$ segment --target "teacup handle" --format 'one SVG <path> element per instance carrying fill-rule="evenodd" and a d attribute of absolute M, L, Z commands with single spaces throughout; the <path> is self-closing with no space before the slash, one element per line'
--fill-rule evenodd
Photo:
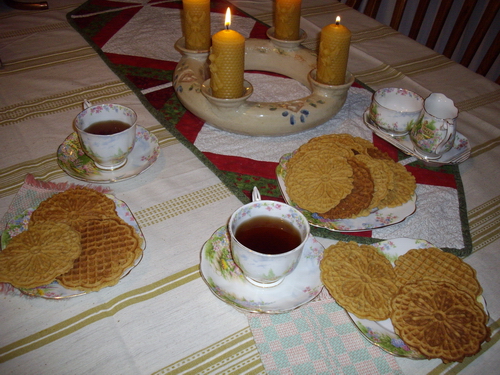
<path fill-rule="evenodd" d="M 261 200 L 261 196 L 259 191 L 257 187 L 255 185 L 252 192 L 252 201 L 254 202 L 259 201 Z"/>
<path fill-rule="evenodd" d="M 446 135 L 443 139 L 439 144 L 436 150 L 437 153 L 441 153 L 442 149 L 448 142 L 454 133 L 455 129 L 455 125 L 454 125 L 453 121 L 448 121 L 448 119 L 443 120 L 448 124 L 447 128 L 446 129 Z"/>
<path fill-rule="evenodd" d="M 86 99 L 84 99 L 83 105 L 83 109 L 86 109 L 92 106 L 92 103 Z"/>

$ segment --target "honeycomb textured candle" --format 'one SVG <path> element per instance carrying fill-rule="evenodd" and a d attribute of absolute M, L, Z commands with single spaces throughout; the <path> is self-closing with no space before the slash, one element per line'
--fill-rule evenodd
<path fill-rule="evenodd" d="M 275 32 L 275 38 L 283 40 L 298 40 L 300 32 L 301 3 L 301 0 L 277 0 L 275 4 L 274 20 Z"/>
<path fill-rule="evenodd" d="M 316 78 L 319 82 L 330 85 L 340 85 L 345 83 L 345 77 L 348 59 L 351 33 L 345 26 L 338 24 L 331 24 L 323 28 L 321 32 L 318 59 L 317 74 Z"/>
<path fill-rule="evenodd" d="M 231 99 L 237 98 L 243 96 L 244 92 L 244 67 L 245 45 L 245 38 L 240 34 L 233 30 L 222 30 L 215 34 L 212 39 L 212 50 L 209 57 L 210 63 L 211 80 L 210 84 L 213 96 L 218 98 Z"/>
<path fill-rule="evenodd" d="M 210 18 L 210 0 L 183 0 L 183 25 L 185 41 L 185 48 L 192 50 L 209 50 L 211 41 Z"/>

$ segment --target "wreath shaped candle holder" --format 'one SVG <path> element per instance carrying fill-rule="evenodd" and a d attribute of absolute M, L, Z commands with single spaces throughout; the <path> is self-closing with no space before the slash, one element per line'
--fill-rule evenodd
<path fill-rule="evenodd" d="M 316 81 L 316 54 L 299 44 L 306 38 L 305 32 L 301 29 L 301 38 L 296 41 L 286 41 L 275 39 L 272 27 L 267 33 L 268 39 L 247 39 L 245 43 L 245 70 L 265 71 L 284 75 L 296 80 L 310 89 L 311 95 L 302 98 L 280 102 L 255 102 L 248 100 L 254 89 L 248 81 L 244 82 L 245 93 L 242 97 L 234 99 L 221 99 L 212 96 L 210 88 L 210 72 L 208 66 L 209 51 L 195 51 L 186 49 L 184 39 L 180 37 L 175 46 L 182 56 L 175 69 L 173 83 L 175 91 L 180 101 L 187 109 L 207 123 L 217 128 L 234 133 L 257 136 L 279 136 L 297 133 L 319 126 L 335 116 L 345 103 L 348 91 L 354 81 L 354 77 L 350 72 L 346 72 L 345 85 L 327 85 Z"/>

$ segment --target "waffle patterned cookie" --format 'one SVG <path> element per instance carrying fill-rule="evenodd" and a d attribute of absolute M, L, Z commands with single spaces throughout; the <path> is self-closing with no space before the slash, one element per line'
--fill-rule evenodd
<path fill-rule="evenodd" d="M 346 158 L 338 156 L 331 150 L 314 150 L 303 154 L 288 170 L 285 179 L 286 186 L 291 199 L 301 207 L 312 212 L 325 212 L 334 207 L 352 191 L 353 187 L 353 171 Z"/>
<path fill-rule="evenodd" d="M 403 166 L 397 163 L 386 153 L 380 150 L 367 140 L 347 134 L 329 134 L 313 138 L 299 148 L 288 161 L 284 180 L 290 200 L 301 208 L 328 219 L 348 219 L 370 215 L 375 208 L 396 207 L 402 205 L 410 200 L 414 193 L 416 185 L 414 176 Z"/>
<path fill-rule="evenodd" d="M 340 219 L 356 217 L 360 212 L 368 207 L 372 200 L 374 188 L 374 184 L 369 171 L 364 164 L 358 161 L 354 158 L 348 158 L 347 163 L 353 168 L 353 183 L 354 187 L 350 194 L 345 197 L 338 205 L 326 212 L 320 215 L 326 218 Z"/>
<path fill-rule="evenodd" d="M 43 222 L 31 226 L 27 230 L 12 238 L 4 250 L 0 252 L 0 282 L 7 282 L 18 288 L 32 288 L 48 284 L 55 280 L 57 276 L 70 270 L 73 266 L 73 262 L 81 254 L 80 233 L 65 224 L 50 222 Z"/>
<path fill-rule="evenodd" d="M 449 283 L 429 280 L 419 280 L 402 286 L 397 295 L 393 298 L 391 319 L 396 332 L 407 345 L 417 350 L 429 358 L 440 358 L 445 362 L 457 361 L 461 362 L 466 356 L 470 356 L 479 352 L 482 342 L 489 339 L 491 330 L 486 326 L 487 318 L 483 306 L 471 295 Z"/>
<path fill-rule="evenodd" d="M 403 284 L 421 279 L 432 279 L 449 282 L 466 291 L 470 294 L 477 297 L 482 294 L 482 289 L 476 277 L 476 273 L 475 269 L 453 254 L 445 252 L 435 247 L 424 249 L 411 249 L 405 254 L 399 257 L 395 262 L 395 271 L 398 282 Z"/>
<path fill-rule="evenodd" d="M 116 285 L 126 269 L 132 266 L 142 253 L 141 244 L 141 239 L 132 227 L 118 218 L 108 218 L 99 220 L 91 220 L 86 223 L 80 229 L 82 236 L 82 253 L 76 260 L 72 269 L 57 278 L 58 282 L 66 288 L 87 291 L 96 291 L 108 286 Z"/>
<path fill-rule="evenodd" d="M 327 248 L 320 264 L 321 279 L 332 297 L 345 309 L 360 318 L 375 320 L 384 320 L 390 317 L 390 300 L 398 291 L 394 270 L 390 262 L 372 246 L 366 245 L 359 245 L 352 241 L 348 243 L 340 242 Z"/>
<path fill-rule="evenodd" d="M 118 217 L 115 210 L 115 203 L 103 194 L 92 189 L 81 187 L 76 187 L 54 195 L 50 198 L 42 202 L 33 213 L 30 220 L 30 225 L 45 221 L 51 221 L 64 223 L 72 227 L 77 230 L 89 220 L 107 217 Z"/>

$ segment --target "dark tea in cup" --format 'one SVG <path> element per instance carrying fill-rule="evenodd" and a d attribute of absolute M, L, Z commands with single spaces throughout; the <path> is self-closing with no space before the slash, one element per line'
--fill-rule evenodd
<path fill-rule="evenodd" d="M 102 135 L 109 135 L 118 133 L 130 128 L 131 125 L 119 120 L 108 120 L 96 122 L 88 126 L 84 131 L 91 134 Z"/>
<path fill-rule="evenodd" d="M 292 224 L 276 217 L 261 216 L 257 216 L 246 221 L 240 224 L 236 231 L 235 236 L 239 242 L 248 248 L 263 254 L 280 254 L 285 253 L 297 247 L 301 244 L 302 240 L 300 233 Z"/>

